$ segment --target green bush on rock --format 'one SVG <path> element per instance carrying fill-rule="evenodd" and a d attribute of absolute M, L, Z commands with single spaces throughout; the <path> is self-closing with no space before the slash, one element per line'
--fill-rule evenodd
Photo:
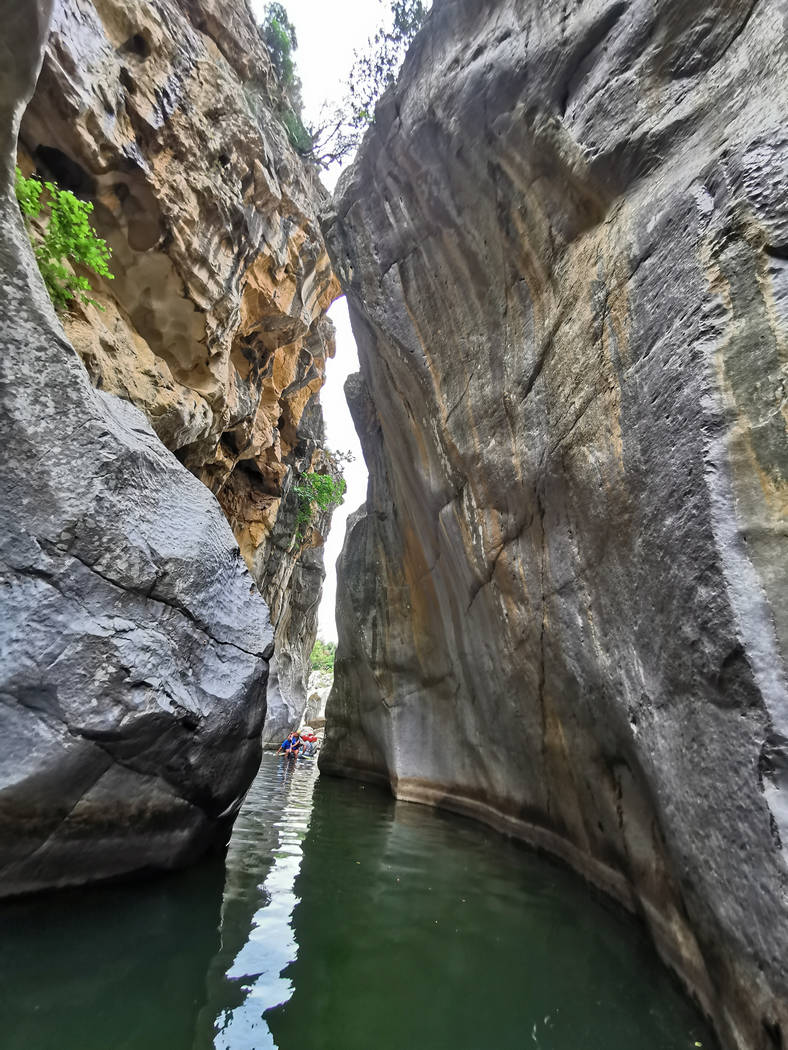
<path fill-rule="evenodd" d="M 38 266 L 50 296 L 57 309 L 66 309 L 72 300 L 79 298 L 83 303 L 99 306 L 87 293 L 92 290 L 88 278 L 74 272 L 70 267 L 82 266 L 107 279 L 114 279 L 108 265 L 111 252 L 105 241 L 97 236 L 89 221 L 89 216 L 93 209 L 93 204 L 79 199 L 70 191 L 62 190 L 52 181 L 42 182 L 36 177 L 26 178 L 17 166 L 15 184 L 16 196 L 30 236 Z M 33 220 L 46 219 L 42 234 L 32 225 Z"/>
<path fill-rule="evenodd" d="M 336 477 L 330 474 L 307 473 L 302 475 L 293 487 L 293 491 L 298 499 L 298 510 L 296 536 L 298 540 L 303 539 L 315 516 L 341 504 L 346 488 L 346 482 L 341 476 Z"/>

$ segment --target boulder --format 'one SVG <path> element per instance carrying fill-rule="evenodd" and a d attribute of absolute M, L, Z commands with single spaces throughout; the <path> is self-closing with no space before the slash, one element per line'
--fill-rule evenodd
<path fill-rule="evenodd" d="M 273 636 L 267 611 L 215 497 L 163 446 L 138 408 L 94 388 L 53 310 L 37 268 L 13 192 L 17 127 L 40 68 L 49 14 L 45 0 L 23 5 L 4 0 L 0 92 L 0 430 L 4 441 L 0 476 L 0 583 L 2 590 L 0 634 L 0 896 L 179 866 L 224 841 L 259 762 L 267 670 Z"/>

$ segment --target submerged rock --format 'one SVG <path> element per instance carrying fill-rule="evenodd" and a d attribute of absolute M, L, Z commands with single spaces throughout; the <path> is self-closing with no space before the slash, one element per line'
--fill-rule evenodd
<path fill-rule="evenodd" d="M 326 227 L 360 349 L 361 371 L 347 390 L 371 475 L 366 507 L 351 518 L 339 570 L 339 647 L 321 768 L 390 782 L 397 797 L 440 804 L 487 820 L 557 854 L 643 914 L 661 951 L 695 991 L 729 1046 L 775 1048 L 788 1037 L 788 913 L 785 896 L 788 846 L 786 500 L 785 370 L 787 329 L 788 73 L 780 4 L 593 1 L 582 4 L 438 0 L 395 86 L 384 98 L 354 166 L 342 179 Z"/>
<path fill-rule="evenodd" d="M 4 55 L 0 77 L 0 427 L 4 459 L 0 475 L 0 582 L 3 586 L 0 632 L 0 896 L 185 864 L 214 844 L 222 844 L 259 763 L 267 668 L 274 641 L 267 611 L 214 496 L 165 449 L 139 410 L 128 403 L 92 388 L 80 360 L 65 337 L 38 272 L 13 193 L 17 125 L 40 66 L 49 5 L 41 0 L 34 4 L 3 4 Z"/>

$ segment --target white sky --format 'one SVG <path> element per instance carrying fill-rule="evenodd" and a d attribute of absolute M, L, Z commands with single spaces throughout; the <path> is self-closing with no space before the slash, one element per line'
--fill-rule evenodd
<path fill-rule="evenodd" d="M 284 0 L 284 5 L 296 30 L 298 46 L 295 56 L 297 71 L 302 81 L 305 122 L 316 121 L 325 102 L 339 102 L 343 94 L 343 84 L 353 62 L 354 51 L 363 49 L 385 16 L 386 9 L 380 0 Z M 366 498 L 367 473 L 354 427 L 344 397 L 343 386 L 346 376 L 358 369 L 358 360 L 344 297 L 334 303 L 329 312 L 337 330 L 337 351 L 335 359 L 328 362 L 326 383 L 321 394 L 329 448 L 335 451 L 351 451 L 356 459 L 344 469 L 348 488 L 344 504 L 335 511 L 330 535 L 325 550 L 326 578 L 319 614 L 319 635 L 324 641 L 337 640 L 334 618 L 336 587 L 335 565 L 344 540 L 346 519 Z M 251 0 L 251 6 L 258 21 L 262 21 L 265 0 Z M 333 188 L 339 172 L 331 170 L 324 175 L 326 185 Z"/>

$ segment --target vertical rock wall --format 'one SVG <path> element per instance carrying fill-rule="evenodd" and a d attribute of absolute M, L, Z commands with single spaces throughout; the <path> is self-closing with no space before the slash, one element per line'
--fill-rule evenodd
<path fill-rule="evenodd" d="M 0 428 L 4 452 L 0 469 L 0 896 L 177 866 L 224 842 L 259 761 L 267 669 L 274 642 L 266 608 L 243 561 L 226 520 L 211 493 L 167 452 L 140 411 L 127 402 L 95 389 L 57 319 L 35 263 L 13 190 L 17 126 L 40 69 L 50 4 L 1 2 L 0 76 Z"/>
<path fill-rule="evenodd" d="M 20 132 L 20 162 L 26 171 L 35 168 L 95 204 L 93 223 L 112 248 L 113 281 L 99 281 L 96 297 L 101 309 L 79 306 L 63 323 L 95 386 L 129 400 L 147 416 L 161 440 L 219 499 L 253 576 L 272 611 L 277 653 L 270 730 L 304 708 L 306 683 L 305 666 L 314 638 L 323 573 L 321 547 L 328 520 L 301 542 L 294 537 L 295 508 L 287 496 L 295 472 L 327 469 L 318 397 L 327 358 L 334 354 L 333 328 L 323 314 L 338 290 L 315 214 L 324 196 L 316 175 L 293 150 L 275 114 L 278 89 L 268 56 L 245 0 L 56 0 L 43 69 Z"/>
<path fill-rule="evenodd" d="M 325 227 L 348 298 L 362 366 L 347 390 L 370 472 L 367 505 L 351 519 L 340 567 L 339 648 L 322 769 L 388 781 L 397 796 L 451 807 L 497 824 L 560 856 L 643 914 L 661 950 L 711 1012 L 727 1045 L 775 1050 L 788 1039 L 788 760 L 786 482 L 786 357 L 788 353 L 788 173 L 786 25 L 784 5 L 773 0 L 686 4 L 677 1 L 438 0 L 338 193 Z"/>

